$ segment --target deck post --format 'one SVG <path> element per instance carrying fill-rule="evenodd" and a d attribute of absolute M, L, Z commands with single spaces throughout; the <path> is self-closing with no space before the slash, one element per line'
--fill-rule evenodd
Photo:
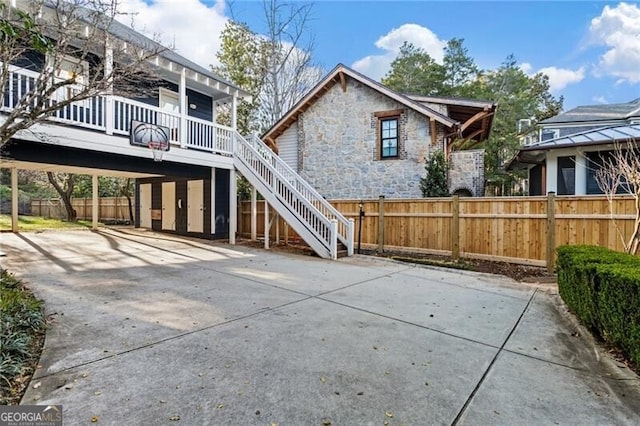
<path fill-rule="evenodd" d="M 251 240 L 256 242 L 257 238 L 257 189 L 252 186 L 251 193 Z"/>
<path fill-rule="evenodd" d="M 17 167 L 11 167 L 11 214 L 12 233 L 18 233 L 19 229 L 18 215 L 19 211 L 19 201 L 18 178 Z"/>
<path fill-rule="evenodd" d="M 233 167 L 230 171 L 230 179 L 229 186 L 230 184 L 229 205 L 229 243 L 233 245 L 236 244 L 237 220 L 237 188 L 236 171 Z"/>
<path fill-rule="evenodd" d="M 267 201 L 265 199 L 264 206 L 264 247 L 265 249 L 269 249 L 270 228 L 269 225 L 269 205 Z"/>
<path fill-rule="evenodd" d="M 94 173 L 92 176 L 92 230 L 98 230 L 99 203 L 99 199 L 98 197 L 99 193 L 98 189 L 99 185 L 98 180 L 98 175 Z"/>

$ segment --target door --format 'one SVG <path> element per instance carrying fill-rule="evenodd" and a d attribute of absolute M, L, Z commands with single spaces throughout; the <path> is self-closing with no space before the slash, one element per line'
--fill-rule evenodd
<path fill-rule="evenodd" d="M 179 137 L 179 121 L 180 105 L 179 94 L 170 90 L 164 88 L 160 88 L 159 95 L 159 106 L 164 111 L 172 115 L 165 114 L 161 114 L 159 122 L 157 124 L 170 128 L 170 140 L 174 142 L 178 141 Z"/>
<path fill-rule="evenodd" d="M 141 228 L 152 229 L 152 217 L 151 213 L 152 205 L 152 195 L 151 184 L 140 184 L 139 187 L 139 214 L 140 220 L 139 227 Z"/>
<path fill-rule="evenodd" d="M 187 181 L 187 231 L 190 232 L 200 233 L 204 232 L 204 180 L 198 180 L 196 181 Z"/>
<path fill-rule="evenodd" d="M 175 182 L 162 182 L 162 230 L 176 231 L 176 191 Z"/>

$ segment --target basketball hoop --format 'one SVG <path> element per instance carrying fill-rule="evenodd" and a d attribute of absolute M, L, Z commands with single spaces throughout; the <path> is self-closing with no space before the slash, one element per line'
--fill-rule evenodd
<path fill-rule="evenodd" d="M 154 161 L 159 162 L 161 162 L 163 158 L 163 154 L 167 149 L 168 144 L 164 142 L 155 141 L 151 141 L 147 143 L 148 148 L 152 151 Z"/>

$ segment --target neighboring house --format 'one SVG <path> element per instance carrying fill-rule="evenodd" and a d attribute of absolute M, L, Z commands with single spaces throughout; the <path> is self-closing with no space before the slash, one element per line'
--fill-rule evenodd
<path fill-rule="evenodd" d="M 205 238 L 227 238 L 235 242 L 237 212 L 236 172 L 241 172 L 264 197 L 272 208 L 322 257 L 337 258 L 338 242 L 344 245 L 348 254 L 353 254 L 353 225 L 296 175 L 264 144 L 256 138 L 246 139 L 236 132 L 236 105 L 247 93 L 208 70 L 169 50 L 159 49 L 149 63 L 155 73 L 154 78 L 139 82 L 148 89 L 144 96 L 120 97 L 106 92 L 59 109 L 46 121 L 16 134 L 2 149 L 0 167 L 12 169 L 12 194 L 18 194 L 17 169 L 66 172 L 92 175 L 94 196 L 93 221 L 97 227 L 97 176 L 117 176 L 135 178 L 135 226 L 153 230 Z M 11 64 L 0 64 L 8 72 L 9 82 L 1 93 L 0 124 L 16 109 L 19 101 L 34 93 L 32 86 L 50 62 L 45 54 L 33 51 Z M 115 65 L 110 48 L 118 43 L 128 46 L 160 46 L 148 38 L 126 26 L 114 21 L 107 29 L 109 42 L 92 54 L 104 62 L 104 70 L 87 60 L 83 74 L 105 73 Z M 222 104 L 231 105 L 231 127 L 216 125 L 216 107 Z M 62 61 L 56 75 L 76 73 L 82 61 L 71 56 Z M 150 149 L 159 139 L 165 139 L 170 149 L 163 153 L 161 161 Z M 12 198 L 12 230 L 18 231 L 17 198 Z M 46 1 L 41 20 L 57 14 Z M 18 7 L 26 8 L 29 2 L 17 1 Z M 76 47 L 81 50 L 83 39 L 78 37 Z M 296 189 L 305 186 L 304 194 Z M 144 137 L 152 137 L 150 145 Z M 83 76 L 76 79 L 83 85 Z"/>
<path fill-rule="evenodd" d="M 529 195 L 544 195 L 550 192 L 554 192 L 559 195 L 579 195 L 602 194 L 596 179 L 596 174 L 602 163 L 602 159 L 610 155 L 616 144 L 636 149 L 640 146 L 640 124 L 617 124 L 619 125 L 596 128 L 540 142 L 523 147 L 506 167 L 510 169 L 528 169 Z"/>
<path fill-rule="evenodd" d="M 463 140 L 468 143 L 480 143 L 488 138 L 496 106 L 493 102 L 451 98 L 400 94 L 343 65 L 339 64 L 271 128 L 263 136 L 264 140 L 276 146 L 282 159 L 328 199 L 350 199 L 373 198 L 382 195 L 392 198 L 421 198 L 420 180 L 425 174 L 425 161 L 435 149 L 451 153 L 450 193 L 478 196 L 484 195 L 484 150 L 452 151 L 453 142 Z"/>

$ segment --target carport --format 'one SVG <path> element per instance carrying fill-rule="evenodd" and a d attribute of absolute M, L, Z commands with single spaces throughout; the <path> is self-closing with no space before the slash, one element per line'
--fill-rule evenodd
<path fill-rule="evenodd" d="M 154 161 L 151 152 L 145 148 L 137 148 L 139 156 L 133 156 L 116 153 L 74 148 L 61 143 L 55 144 L 15 139 L 3 147 L 1 168 L 11 168 L 12 210 L 12 232 L 18 232 L 18 169 L 92 175 L 92 228 L 98 229 L 98 176 L 122 177 L 135 179 L 135 226 L 156 230 L 208 238 L 227 238 L 229 234 L 229 208 L 231 201 L 229 188 L 231 172 L 213 161 L 211 166 L 184 163 L 176 161 Z M 189 203 L 187 191 L 196 182 L 197 208 Z M 143 193 L 148 195 L 148 199 L 142 200 L 145 205 L 141 212 L 140 185 L 146 185 L 149 189 Z M 188 229 L 187 218 L 198 218 L 198 212 L 200 221 L 196 229 Z M 169 186 L 174 190 L 168 193 L 163 187 Z M 166 226 L 168 216 L 174 222 Z M 196 214 L 191 213 L 192 206 Z"/>

